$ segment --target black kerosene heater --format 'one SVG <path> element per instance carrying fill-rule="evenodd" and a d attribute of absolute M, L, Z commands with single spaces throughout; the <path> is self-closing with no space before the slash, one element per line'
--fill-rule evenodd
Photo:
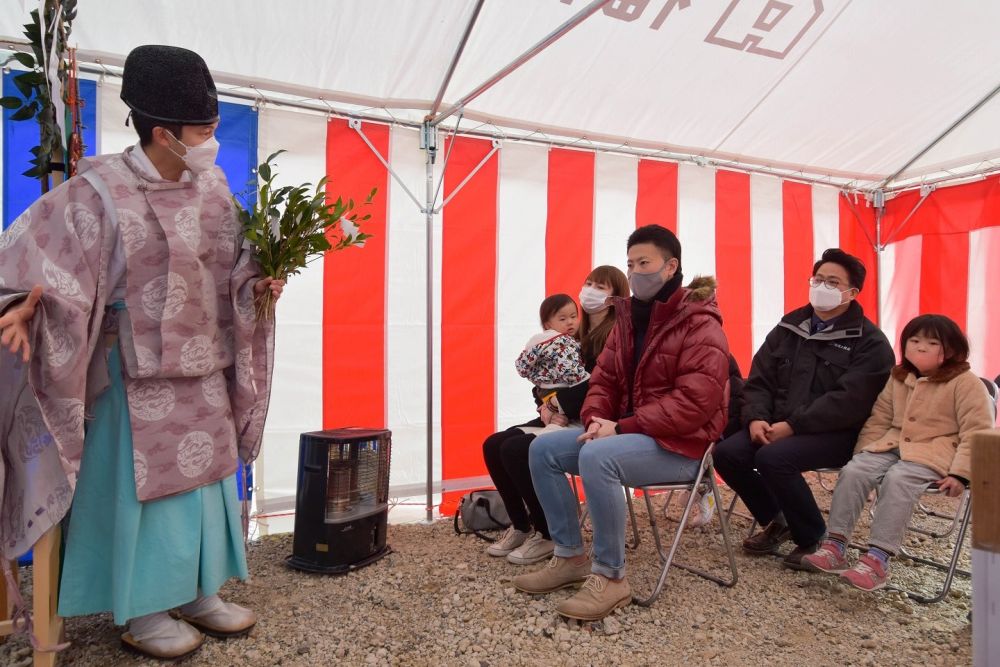
<path fill-rule="evenodd" d="M 344 574 L 377 561 L 392 550 L 386 544 L 391 433 L 387 430 L 345 428 L 300 434 L 300 444 L 293 554 L 285 560 L 293 568 L 313 573 Z"/>

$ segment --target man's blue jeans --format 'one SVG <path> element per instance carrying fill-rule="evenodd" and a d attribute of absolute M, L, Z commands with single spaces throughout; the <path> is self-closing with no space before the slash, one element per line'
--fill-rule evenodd
<path fill-rule="evenodd" d="M 533 484 L 544 511 L 557 556 L 566 558 L 585 554 L 577 513 L 577 502 L 565 473 L 579 475 L 582 479 L 593 527 L 593 572 L 614 579 L 625 577 L 625 547 L 626 503 L 622 486 L 636 487 L 649 484 L 693 481 L 701 462 L 663 449 L 651 437 L 640 434 L 625 434 L 606 437 L 579 444 L 576 439 L 584 430 L 580 428 L 567 428 L 562 430 L 538 435 L 529 448 L 529 462 Z"/>

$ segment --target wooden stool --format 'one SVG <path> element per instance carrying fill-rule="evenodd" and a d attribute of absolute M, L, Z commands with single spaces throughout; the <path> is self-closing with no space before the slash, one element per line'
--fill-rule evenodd
<path fill-rule="evenodd" d="M 58 589 L 60 569 L 60 545 L 61 535 L 58 524 L 44 534 L 33 547 L 33 629 L 40 646 L 47 647 L 54 646 L 60 642 L 63 634 L 63 620 L 57 614 Z M 0 641 L 14 632 L 13 623 L 11 619 L 13 608 L 13 596 L 8 593 L 6 580 L 0 579 Z M 54 667 L 57 663 L 57 652 L 35 650 L 33 661 L 34 667 Z M 17 581 L 17 564 L 16 561 L 10 563 Z"/>

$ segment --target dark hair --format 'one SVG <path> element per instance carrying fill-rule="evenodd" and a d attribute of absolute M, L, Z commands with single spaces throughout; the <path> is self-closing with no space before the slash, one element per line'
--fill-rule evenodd
<path fill-rule="evenodd" d="M 681 245 L 676 235 L 671 231 L 659 225 L 651 224 L 637 228 L 627 239 L 627 249 L 641 243 L 650 243 L 657 247 L 663 254 L 665 259 L 676 258 L 678 262 L 678 271 L 681 271 Z"/>
<path fill-rule="evenodd" d="M 614 325 L 616 317 L 614 306 L 610 306 L 607 311 L 607 315 L 601 323 L 591 329 L 590 315 L 584 311 L 581 318 L 581 351 L 586 366 L 593 365 L 603 349 L 609 334 Z M 630 290 L 627 278 L 623 272 L 616 267 L 608 265 L 602 265 L 593 269 L 585 280 L 610 285 L 612 289 L 611 296 L 628 297 Z"/>
<path fill-rule="evenodd" d="M 866 269 L 863 263 L 859 258 L 849 254 L 839 248 L 831 248 L 824 251 L 820 259 L 816 261 L 813 267 L 812 275 L 815 275 L 822 264 L 829 263 L 834 263 L 840 265 L 847 273 L 852 287 L 856 288 L 859 292 L 862 290 L 866 275 Z"/>
<path fill-rule="evenodd" d="M 967 338 L 957 323 L 944 315 L 936 314 L 924 314 L 914 318 L 905 325 L 900 336 L 900 353 L 902 357 L 901 367 L 919 376 L 919 370 L 905 358 L 905 348 L 907 340 L 916 335 L 921 335 L 939 340 L 942 344 L 944 359 L 942 367 L 967 362 L 969 355 L 969 346 Z"/>
<path fill-rule="evenodd" d="M 569 295 L 562 293 L 547 296 L 542 302 L 539 309 L 539 315 L 541 324 L 544 329 L 545 323 L 557 313 L 561 309 L 570 304 L 576 306 L 576 303 Z"/>
<path fill-rule="evenodd" d="M 149 146 L 153 140 L 152 135 L 154 127 L 162 127 L 172 133 L 175 138 L 180 139 L 183 130 L 183 126 L 178 124 L 173 124 L 154 120 L 144 115 L 132 111 L 130 120 L 138 135 L 141 147 Z"/>

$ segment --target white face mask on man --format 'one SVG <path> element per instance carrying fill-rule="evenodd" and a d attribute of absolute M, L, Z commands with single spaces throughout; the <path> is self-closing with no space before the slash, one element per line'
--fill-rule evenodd
<path fill-rule="evenodd" d="M 814 310 L 823 312 L 833 310 L 843 304 L 843 294 L 851 292 L 854 288 L 849 288 L 845 290 L 841 290 L 838 286 L 832 287 L 823 281 L 814 277 L 810 279 L 809 301 Z"/>
<path fill-rule="evenodd" d="M 197 174 L 211 170 L 215 165 L 220 145 L 214 136 L 212 136 L 202 143 L 195 146 L 189 146 L 180 141 L 173 133 L 167 131 L 170 136 L 187 149 L 183 156 L 172 149 L 168 149 L 182 159 L 187 167 L 192 173 Z"/>

